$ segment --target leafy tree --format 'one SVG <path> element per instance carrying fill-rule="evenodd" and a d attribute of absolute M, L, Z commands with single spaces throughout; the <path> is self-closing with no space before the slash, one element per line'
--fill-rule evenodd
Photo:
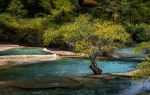
<path fill-rule="evenodd" d="M 45 32 L 43 36 L 45 46 L 46 45 L 50 45 L 48 44 L 52 43 L 56 42 L 62 38 L 62 34 L 60 34 L 60 32 L 53 28 L 47 28 L 49 29 L 45 30 Z"/>
<path fill-rule="evenodd" d="M 135 30 L 133 35 L 136 41 L 140 42 L 143 41 L 149 41 L 150 39 L 150 25 L 144 24 L 140 24 L 135 26 Z"/>
<path fill-rule="evenodd" d="M 71 23 L 59 29 L 60 32 L 64 34 L 64 39 L 68 44 L 73 46 L 77 52 L 84 53 L 84 54 L 88 54 L 88 56 L 91 62 L 90 68 L 93 70 L 94 74 L 101 74 L 102 72 L 102 71 L 98 66 L 97 68 L 96 60 L 97 56 L 102 56 L 104 52 L 109 52 L 113 49 L 123 45 L 124 43 L 128 41 L 129 37 L 129 34 L 125 32 L 125 29 L 120 25 L 115 24 L 114 26 L 111 22 L 103 22 L 103 23 L 96 21 L 92 21 L 89 15 L 82 15 L 78 17 L 74 23 Z"/>
<path fill-rule="evenodd" d="M 140 23 L 142 24 L 130 25 L 131 26 L 127 27 L 127 31 L 131 34 L 134 41 L 137 42 L 144 42 L 142 41 L 146 42 L 150 40 L 150 25 L 144 23 Z"/>
<path fill-rule="evenodd" d="M 53 4 L 54 2 L 54 7 L 55 7 L 51 12 L 54 22 L 57 23 L 66 22 L 70 20 L 72 16 L 72 14 L 71 16 L 74 7 L 71 3 L 70 0 L 54 0 Z"/>
<path fill-rule="evenodd" d="M 43 31 L 45 27 L 43 23 L 44 21 L 45 23 L 45 19 L 43 18 L 27 19 L 26 20 L 21 18 L 16 18 L 16 17 L 9 14 L 0 14 L 0 31 L 1 29 L 0 36 L 0 40 L 3 42 L 7 42 L 18 43 L 16 44 L 20 43 L 30 45 L 41 45 L 41 41 L 42 39 L 41 35 L 43 35 Z"/>
<path fill-rule="evenodd" d="M 149 6 L 150 2 L 142 0 L 121 0 L 118 6 L 121 16 L 120 14 L 120 21 L 125 24 L 131 23 L 129 24 L 144 23 L 149 23 L 149 19 L 148 21 L 150 14 L 150 8 Z"/>
<path fill-rule="evenodd" d="M 45 11 L 45 13 L 49 13 L 49 15 L 52 10 L 52 0 L 42 0 L 38 3 L 41 3 L 39 5 L 43 7 Z"/>
<path fill-rule="evenodd" d="M 21 17 L 25 16 L 27 12 L 24 8 L 24 7 L 20 0 L 12 0 L 8 6 L 7 10 L 10 14 Z"/>

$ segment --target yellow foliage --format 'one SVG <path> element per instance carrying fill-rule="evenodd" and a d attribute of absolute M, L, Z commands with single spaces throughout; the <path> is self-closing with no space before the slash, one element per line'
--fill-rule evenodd
<path fill-rule="evenodd" d="M 115 24 L 114 25 L 110 22 L 98 22 L 90 21 L 91 19 L 89 15 L 82 15 L 78 17 L 74 23 L 71 23 L 64 26 L 63 27 L 61 30 L 65 31 L 64 34 L 64 40 L 71 44 L 75 46 L 75 50 L 79 51 L 77 52 L 85 53 L 91 55 L 100 52 L 108 52 L 117 47 L 119 43 L 121 47 L 121 44 L 128 42 L 129 38 L 130 38 L 129 34 L 125 32 L 125 30 L 121 25 Z M 100 50 L 102 51 L 99 51 Z"/>

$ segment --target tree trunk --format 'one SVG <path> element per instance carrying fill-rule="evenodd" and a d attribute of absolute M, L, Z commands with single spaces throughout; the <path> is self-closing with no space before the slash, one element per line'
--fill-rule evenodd
<path fill-rule="evenodd" d="M 94 75 L 98 75 L 102 74 L 102 70 L 98 67 L 97 68 L 96 60 L 95 62 L 96 58 L 90 57 L 91 65 L 88 67 L 93 71 Z"/>

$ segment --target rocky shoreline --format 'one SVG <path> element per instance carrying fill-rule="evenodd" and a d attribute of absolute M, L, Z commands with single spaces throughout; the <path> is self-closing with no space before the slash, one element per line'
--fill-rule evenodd
<path fill-rule="evenodd" d="M 27 46 L 24 46 L 17 45 L 9 44 L 0 44 L 0 51 L 4 51 L 9 49 L 18 48 L 23 48 Z"/>

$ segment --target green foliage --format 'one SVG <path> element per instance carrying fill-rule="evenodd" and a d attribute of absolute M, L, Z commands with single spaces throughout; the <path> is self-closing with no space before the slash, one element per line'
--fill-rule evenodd
<path fill-rule="evenodd" d="M 139 67 L 137 67 L 139 71 L 138 72 L 137 71 L 135 75 L 139 77 L 149 77 L 150 75 L 150 61 L 143 61 L 142 63 L 137 66 Z"/>
<path fill-rule="evenodd" d="M 9 14 L 1 14 L 0 17 L 0 31 L 1 29 L 0 35 L 1 35 L 0 39 L 1 41 L 19 43 L 34 45 L 38 45 L 39 44 L 40 46 L 42 38 L 43 37 L 41 37 L 43 33 L 43 31 L 45 27 L 43 26 L 45 21 L 44 21 L 45 19 L 44 18 L 28 19 L 26 20 L 19 18 L 14 17 Z"/>
<path fill-rule="evenodd" d="M 144 42 L 140 44 L 139 44 L 137 48 L 136 47 L 136 51 L 140 51 L 144 49 L 145 50 L 147 50 L 147 55 L 142 63 L 137 66 L 138 72 L 135 73 L 135 75 L 139 77 L 139 76 L 142 77 L 149 77 L 150 75 L 150 51 L 149 53 L 150 49 L 150 42 Z"/>
<path fill-rule="evenodd" d="M 52 16 L 53 19 L 55 23 L 67 22 L 70 21 L 72 16 L 71 15 L 74 7 L 71 3 L 70 0 L 54 0 L 54 2 L 53 2 L 55 7 L 54 8 L 51 12 Z"/>
<path fill-rule="evenodd" d="M 41 5 L 44 9 L 46 13 L 50 13 L 52 10 L 52 0 L 41 0 L 40 3 L 40 7 Z"/>
<path fill-rule="evenodd" d="M 150 50 L 150 41 L 148 42 L 143 42 L 141 43 L 135 48 L 136 52 L 139 52 L 143 50 Z"/>
<path fill-rule="evenodd" d="M 144 23 L 142 22 L 146 23 L 149 23 L 149 20 L 148 19 L 150 15 L 150 8 L 149 6 L 150 2 L 147 1 L 135 0 L 130 1 L 132 0 L 121 0 L 118 4 L 118 6 L 117 6 L 120 11 L 121 15 L 119 16 L 121 16 L 120 21 L 125 24 L 131 23 L 133 24 L 140 23 Z"/>
<path fill-rule="evenodd" d="M 74 23 L 71 23 L 65 26 L 60 30 L 63 31 L 64 31 L 64 40 L 71 45 L 73 45 L 74 46 L 76 51 L 87 54 L 91 55 L 96 54 L 100 52 L 101 54 L 105 52 L 108 52 L 113 49 L 128 41 L 129 37 L 129 34 L 126 33 L 124 28 L 121 25 L 113 24 L 110 22 L 101 22 L 95 21 L 97 20 L 92 21 L 89 15 L 80 15 L 76 20 Z"/>
<path fill-rule="evenodd" d="M 144 24 L 140 24 L 135 26 L 135 31 L 133 35 L 133 37 L 134 35 L 136 39 L 134 39 L 141 42 L 144 41 L 149 41 L 150 39 L 150 25 Z"/>
<path fill-rule="evenodd" d="M 27 11 L 25 10 L 23 4 L 19 1 L 21 0 L 11 0 L 10 4 L 8 6 L 7 10 L 10 14 L 15 16 L 24 17 L 26 15 Z"/>
<path fill-rule="evenodd" d="M 51 43 L 57 42 L 60 38 L 61 40 L 61 36 L 60 32 L 52 28 L 48 29 L 47 29 L 44 34 L 43 36 L 44 42 L 45 45 L 49 45 Z"/>
<path fill-rule="evenodd" d="M 100 25 L 106 23 L 106 26 L 108 25 L 109 27 L 113 29 L 109 29 L 106 31 L 110 31 L 116 28 L 117 27 L 130 26 L 128 27 L 127 28 L 127 32 L 131 34 L 132 38 L 135 42 L 149 41 L 150 37 L 149 19 L 150 15 L 150 2 L 146 0 L 93 0 L 0 0 L 0 13 L 1 11 L 0 18 L 0 31 L 1 35 L 3 34 L 2 38 L 6 39 L 5 40 L 10 37 L 6 37 L 6 31 L 9 31 L 9 35 L 14 35 L 13 33 L 19 31 L 17 30 L 25 29 L 29 28 L 29 31 L 33 29 L 40 31 L 49 31 L 54 30 L 56 31 L 52 34 L 56 33 L 58 37 L 55 38 L 56 34 L 53 40 L 57 40 L 52 42 L 54 42 L 54 43 L 59 41 L 64 38 L 63 37 L 61 30 L 67 26 L 66 24 L 73 24 L 73 22 L 79 15 L 84 14 L 90 14 L 91 16 L 90 21 L 87 22 L 94 25 L 95 25 L 92 30 L 93 31 L 97 29 L 98 25 L 103 27 L 104 25 Z M 92 21 L 92 19 L 100 19 L 103 21 Z M 42 37 L 46 37 L 45 35 L 52 35 L 48 33 L 50 32 L 44 32 L 47 33 Z M 111 21 L 118 24 L 111 25 Z M 110 22 L 106 22 L 106 20 L 108 21 Z M 89 31 L 91 31 L 88 27 Z M 10 30 L 12 31 L 14 32 L 10 32 Z M 109 25 L 107 24 L 110 23 Z M 87 26 L 82 26 L 85 27 Z"/>
<path fill-rule="evenodd" d="M 141 24 L 137 24 L 134 26 L 132 26 L 128 27 L 128 31 L 132 36 L 133 40 L 137 42 L 148 41 L 150 40 L 150 25 L 142 23 Z"/>
<path fill-rule="evenodd" d="M 44 32 L 43 37 L 43 42 L 45 46 L 52 46 L 52 47 L 61 49 L 66 50 L 72 50 L 72 48 L 68 46 L 64 39 L 63 40 L 64 36 L 64 31 L 62 31 L 62 29 L 64 26 L 65 25 L 59 26 L 61 25 L 51 24 L 49 25 L 49 29 L 48 27 Z"/>

